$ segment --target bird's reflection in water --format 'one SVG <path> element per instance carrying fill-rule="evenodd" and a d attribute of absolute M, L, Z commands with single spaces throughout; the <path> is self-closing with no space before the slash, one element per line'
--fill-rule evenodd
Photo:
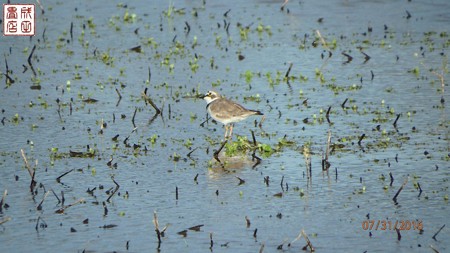
<path fill-rule="evenodd" d="M 210 161 L 210 167 L 208 171 L 209 177 L 212 179 L 216 179 L 226 174 L 230 174 L 235 173 L 247 168 L 253 168 L 261 162 L 260 158 L 256 158 L 251 155 L 227 156 L 224 151 L 218 153 L 216 157 L 213 157 Z"/>

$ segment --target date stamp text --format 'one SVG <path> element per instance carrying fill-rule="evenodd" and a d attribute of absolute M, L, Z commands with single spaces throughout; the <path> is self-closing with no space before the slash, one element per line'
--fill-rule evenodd
<path fill-rule="evenodd" d="M 423 230 L 423 222 L 420 220 L 398 220 L 394 221 L 388 220 L 366 220 L 362 222 L 362 229 L 371 231 L 374 230 L 407 230 Z"/>

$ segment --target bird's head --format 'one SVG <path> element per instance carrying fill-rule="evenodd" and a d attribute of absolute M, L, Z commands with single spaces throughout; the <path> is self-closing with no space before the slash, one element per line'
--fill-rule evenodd
<path fill-rule="evenodd" d="M 209 91 L 204 95 L 202 97 L 208 104 L 217 99 L 221 97 L 220 96 L 217 92 L 213 91 Z"/>

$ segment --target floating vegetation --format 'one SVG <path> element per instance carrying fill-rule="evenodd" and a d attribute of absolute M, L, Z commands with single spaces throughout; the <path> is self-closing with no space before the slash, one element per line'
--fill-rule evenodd
<path fill-rule="evenodd" d="M 126 10 L 123 16 L 123 22 L 128 23 L 135 23 L 137 18 L 137 15 L 135 13 L 131 14 Z"/>
<path fill-rule="evenodd" d="M 84 151 L 75 151 L 69 150 L 69 152 L 59 152 L 59 149 L 55 147 L 50 149 L 50 156 L 51 160 L 55 160 L 69 158 L 93 158 L 97 155 L 97 151 L 96 150 L 89 147 L 89 144 L 87 147 L 87 151 L 83 152 Z"/>

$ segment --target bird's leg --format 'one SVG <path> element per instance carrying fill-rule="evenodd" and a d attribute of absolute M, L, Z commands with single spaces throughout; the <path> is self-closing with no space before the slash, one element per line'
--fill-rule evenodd
<path fill-rule="evenodd" d="M 232 134 L 234 123 L 231 123 L 230 126 L 230 131 L 229 136 L 231 140 L 232 138 Z"/>
<path fill-rule="evenodd" d="M 227 138 L 228 129 L 229 129 L 228 125 L 226 123 L 225 127 L 225 131 L 224 140 L 228 139 Z"/>

